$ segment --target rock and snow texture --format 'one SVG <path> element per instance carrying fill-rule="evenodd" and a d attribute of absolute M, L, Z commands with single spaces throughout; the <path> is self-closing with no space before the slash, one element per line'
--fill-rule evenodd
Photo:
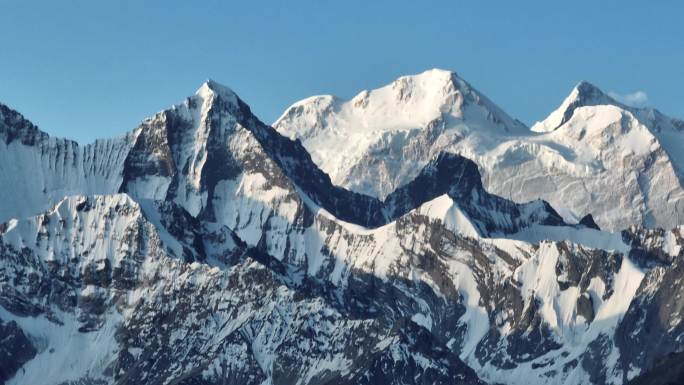
<path fill-rule="evenodd" d="M 419 169 L 441 150 L 431 148 L 457 142 L 474 133 L 474 142 L 487 142 L 490 135 L 508 135 L 523 134 L 528 129 L 521 123 L 511 118 L 466 82 L 450 72 L 435 69 L 415 76 L 401 77 L 389 85 L 375 90 L 364 90 L 349 101 L 332 96 L 315 96 L 296 103 L 283 114 L 273 126 L 287 137 L 300 139 L 311 154 L 313 160 L 330 175 L 335 183 L 363 193 L 384 197 L 417 175 Z"/>
<path fill-rule="evenodd" d="M 635 109 L 620 104 L 589 83 L 581 82 L 555 112 L 530 130 L 506 114 L 454 73 L 438 70 L 431 70 L 418 75 L 399 78 L 390 85 L 371 91 L 363 91 L 349 101 L 330 96 L 317 96 L 295 103 L 273 124 L 277 130 L 288 137 L 301 140 L 317 164 L 328 173 L 336 184 L 371 195 L 383 197 L 415 178 L 422 166 L 442 151 L 457 153 L 475 161 L 483 174 L 485 187 L 491 192 L 518 202 L 545 199 L 570 222 L 591 213 L 601 228 L 620 230 L 633 224 L 668 228 L 684 223 L 684 191 L 682 184 L 684 165 L 684 122 L 666 116 L 654 109 Z"/>
<path fill-rule="evenodd" d="M 661 356 L 680 349 L 684 333 L 681 271 L 684 229 L 650 230 L 635 226 L 621 232 L 600 231 L 589 217 L 571 226 L 543 199 L 520 204 L 489 192 L 475 163 L 457 154 L 441 153 L 414 164 L 413 178 L 379 199 L 335 186 L 298 141 L 291 141 L 253 116 L 248 106 L 227 88 L 209 81 L 184 102 L 158 113 L 123 138 L 81 147 L 72 142 L 48 137 L 14 111 L 2 108 L 0 176 L 8 201 L 0 201 L 0 356 L 0 380 L 12 384 L 168 384 L 559 384 L 620 384 L 653 366 Z M 437 114 L 467 141 L 497 148 L 497 134 L 515 141 L 527 135 L 525 127 L 511 119 L 463 81 L 448 73 L 433 71 L 416 78 L 402 78 L 396 86 L 366 95 L 366 105 L 390 116 L 395 95 L 409 107 L 440 99 L 430 92 L 441 80 L 453 81 L 443 89 L 453 100 L 436 108 L 392 117 L 389 134 L 432 119 Z M 611 141 L 634 151 L 647 151 L 641 139 Z M 554 135 L 572 122 L 572 118 L 543 135 Z M 27 158 L 26 169 L 14 169 L 14 162 Z M 25 176 L 31 166 L 38 181 Z"/>
<path fill-rule="evenodd" d="M 132 134 L 115 139 L 99 140 L 84 147 L 71 140 L 50 137 L 27 120 L 23 116 L 0 103 L 0 172 L 0 217 L 0 221 L 37 214 L 59 201 L 66 195 L 79 194 L 98 194 L 116 192 L 121 182 L 121 169 L 132 144 Z"/>

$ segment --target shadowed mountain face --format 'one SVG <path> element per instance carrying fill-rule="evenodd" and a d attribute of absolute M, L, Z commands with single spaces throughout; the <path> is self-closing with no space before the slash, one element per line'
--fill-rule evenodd
<path fill-rule="evenodd" d="M 617 234 L 600 230 L 590 215 L 570 226 L 545 200 L 517 203 L 488 192 L 476 163 L 456 153 L 438 153 L 423 164 L 414 178 L 380 199 L 338 187 L 316 165 L 300 140 L 287 139 L 252 115 L 248 106 L 228 88 L 209 81 L 185 101 L 151 117 L 128 135 L 83 146 L 68 140 L 51 138 L 6 106 L 0 110 L 0 195 L 0 285 L 0 350 L 0 379 L 9 383 L 98 384 L 174 383 L 185 384 L 434 384 L 622 383 L 654 365 L 661 356 L 677 349 L 682 335 L 679 273 L 684 235 L 681 230 L 646 230 L 634 227 Z M 506 135 L 518 135 L 521 126 L 464 83 L 457 80 L 447 90 L 468 118 L 485 109 Z M 399 102 L 412 105 L 431 95 L 411 91 L 411 79 L 402 82 Z"/>
<path fill-rule="evenodd" d="M 684 354 L 680 353 L 671 353 L 657 361 L 652 369 L 651 369 L 628 382 L 629 385 L 675 385 L 684 383 Z"/>

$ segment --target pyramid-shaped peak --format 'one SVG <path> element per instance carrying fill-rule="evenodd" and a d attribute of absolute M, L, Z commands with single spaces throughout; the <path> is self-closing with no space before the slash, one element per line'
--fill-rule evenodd
<path fill-rule="evenodd" d="M 229 101 L 236 102 L 238 98 L 236 93 L 232 89 L 213 80 L 209 79 L 202 84 L 196 92 L 196 95 L 202 97 L 200 98 L 206 99 L 210 96 L 218 96 Z"/>
<path fill-rule="evenodd" d="M 568 98 L 568 101 L 579 103 L 583 106 L 585 105 L 608 104 L 618 104 L 614 99 L 609 96 L 599 88 L 593 84 L 587 81 L 582 81 L 576 85 Z"/>
<path fill-rule="evenodd" d="M 537 132 L 548 132 L 553 131 L 565 123 L 570 120 L 575 110 L 581 107 L 604 105 L 612 105 L 624 108 L 626 107 L 615 100 L 593 84 L 587 81 L 581 81 L 574 87 L 570 93 L 556 110 L 549 114 L 547 118 L 542 121 L 535 123 L 530 130 Z"/>

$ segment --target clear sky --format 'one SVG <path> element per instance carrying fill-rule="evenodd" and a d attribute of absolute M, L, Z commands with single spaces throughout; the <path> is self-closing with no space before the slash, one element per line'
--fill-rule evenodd
<path fill-rule="evenodd" d="M 145 118 L 193 93 L 208 77 L 234 89 L 263 121 L 271 124 L 290 103 L 314 94 L 333 94 L 349 98 L 361 90 L 384 85 L 399 76 L 437 67 L 455 71 L 513 116 L 531 125 L 555 108 L 579 80 L 586 80 L 637 103 L 652 105 L 673 116 L 684 117 L 684 1 L 370 1 L 178 1 L 64 1 L 0 0 L 0 101 L 16 109 L 52 135 L 71 137 L 81 142 L 128 132 Z"/>

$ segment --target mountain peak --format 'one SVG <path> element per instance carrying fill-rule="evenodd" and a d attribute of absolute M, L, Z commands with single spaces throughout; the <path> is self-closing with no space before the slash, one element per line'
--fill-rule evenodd
<path fill-rule="evenodd" d="M 1 103 L 0 104 L 0 140 L 3 140 L 9 144 L 15 139 L 26 145 L 32 145 L 39 141 L 47 138 L 48 134 L 43 132 L 35 125 L 27 119 L 19 112 Z"/>
<path fill-rule="evenodd" d="M 531 130 L 537 132 L 548 132 L 553 131 L 562 125 L 570 119 L 577 108 L 588 106 L 603 105 L 613 105 L 624 108 L 624 106 L 609 96 L 599 88 L 590 82 L 584 80 L 579 82 L 556 110 L 549 114 L 547 118 L 542 121 L 537 122 L 532 126 Z"/>
<path fill-rule="evenodd" d="M 237 103 L 238 98 L 236 93 L 230 88 L 210 79 L 208 79 L 202 84 L 196 92 L 195 95 L 205 100 L 213 98 L 215 95 L 225 100 L 230 102 Z"/>
<path fill-rule="evenodd" d="M 433 68 L 424 71 L 417 75 L 413 75 L 416 76 L 424 75 L 426 76 L 447 77 L 456 76 L 456 72 L 455 71 L 439 68 Z"/>
<path fill-rule="evenodd" d="M 457 78 L 457 74 L 454 71 L 437 68 L 431 68 L 433 69 L 426 70 L 420 73 L 412 75 L 407 75 L 399 77 L 395 82 L 404 79 L 410 79 L 427 81 L 428 80 L 438 83 L 438 82 L 443 84 L 445 83 L 452 82 L 454 78 Z"/>
<path fill-rule="evenodd" d="M 418 102 L 423 105 L 426 100 L 432 105 L 449 104 L 454 102 L 449 97 L 459 90 L 464 93 L 468 93 L 470 88 L 464 81 L 458 78 L 455 72 L 435 68 L 413 75 L 400 76 L 387 87 L 393 91 L 398 102 L 410 103 L 414 104 Z"/>
<path fill-rule="evenodd" d="M 577 101 L 583 105 L 598 104 L 618 104 L 617 102 L 592 83 L 583 80 L 575 86 L 568 99 L 572 98 L 575 101 Z"/>

